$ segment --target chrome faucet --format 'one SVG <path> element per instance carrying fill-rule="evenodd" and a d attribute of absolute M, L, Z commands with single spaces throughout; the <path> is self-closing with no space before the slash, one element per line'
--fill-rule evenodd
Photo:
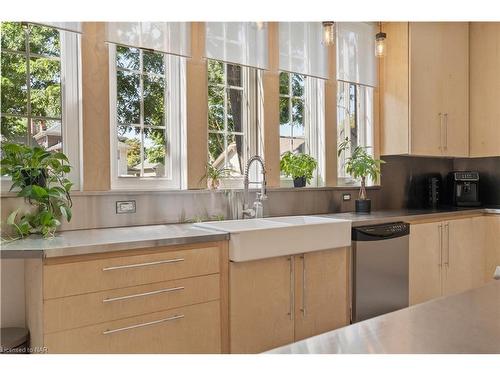
<path fill-rule="evenodd" d="M 259 218 L 263 217 L 263 206 L 262 202 L 267 199 L 266 190 L 266 172 L 264 160 L 260 156 L 256 155 L 249 159 L 246 166 L 244 178 L 244 183 L 243 212 L 243 218 Z M 263 178 L 262 182 L 249 182 L 249 171 L 251 166 L 253 162 L 259 162 L 261 165 Z M 251 208 L 249 206 L 248 208 L 247 197 L 250 183 L 259 184 L 261 185 L 261 191 L 256 193 L 256 199 L 253 204 Z"/>

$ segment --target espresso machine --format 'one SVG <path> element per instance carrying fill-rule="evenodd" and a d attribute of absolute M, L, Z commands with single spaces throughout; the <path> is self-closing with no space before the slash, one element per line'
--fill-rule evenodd
<path fill-rule="evenodd" d="M 479 197 L 479 173 L 476 171 L 455 171 L 448 174 L 448 182 L 450 190 L 450 195 L 453 206 L 462 207 L 471 207 L 480 206 L 481 204 Z"/>

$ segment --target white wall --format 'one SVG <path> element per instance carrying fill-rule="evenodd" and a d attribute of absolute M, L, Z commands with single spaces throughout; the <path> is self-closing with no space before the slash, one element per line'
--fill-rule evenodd
<path fill-rule="evenodd" d="M 24 285 L 24 260 L 20 259 L 0 259 L 0 290 L 1 294 L 0 303 L 0 327 L 25 327 L 25 308 Z"/>

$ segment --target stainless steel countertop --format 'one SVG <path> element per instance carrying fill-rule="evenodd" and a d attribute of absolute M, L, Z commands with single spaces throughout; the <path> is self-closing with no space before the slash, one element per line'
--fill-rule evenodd
<path fill-rule="evenodd" d="M 500 214 L 500 209 L 492 208 L 445 208 L 436 210 L 426 209 L 411 209 L 389 210 L 380 210 L 365 214 L 352 212 L 344 213 L 316 215 L 319 216 L 351 220 L 353 227 L 359 226 L 380 224 L 401 221 L 407 221 L 425 218 L 426 219 L 438 218 L 444 215 L 463 215 L 464 213 L 477 214 L 489 213 L 492 214 Z"/>
<path fill-rule="evenodd" d="M 492 281 L 485 286 L 462 293 L 437 299 L 374 318 L 272 350 L 266 353 L 281 354 L 376 354 L 455 353 L 459 354 L 500 353 L 500 281 Z"/>
<path fill-rule="evenodd" d="M 169 224 L 165 225 L 159 225 L 124 227 L 84 230 L 66 231 L 57 233 L 53 239 L 44 239 L 39 236 L 31 236 L 25 239 L 2 244 L 0 252 L 0 258 L 56 257 L 88 254 L 151 247 L 225 240 L 229 240 L 229 233 L 222 232 L 194 227 L 192 224 Z M 396 221 L 401 221 L 425 217 L 430 218 L 453 214 L 463 214 L 463 212 L 500 214 L 500 209 L 489 209 L 480 208 L 476 209 L 411 210 L 393 210 L 377 211 L 367 214 L 345 213 L 314 215 L 318 216 L 352 220 L 352 226 L 370 225 Z"/>
<path fill-rule="evenodd" d="M 67 231 L 58 233 L 51 239 L 44 239 L 39 236 L 32 236 L 28 238 L 3 244 L 0 252 L 1 258 L 57 257 L 107 252 L 150 247 L 228 240 L 230 234 L 222 232 L 195 227 L 191 224 L 170 224 L 166 225 L 160 225 L 125 227 L 101 229 Z"/>

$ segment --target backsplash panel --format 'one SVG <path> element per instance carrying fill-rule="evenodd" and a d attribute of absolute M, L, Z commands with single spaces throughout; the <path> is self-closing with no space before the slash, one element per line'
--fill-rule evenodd
<path fill-rule="evenodd" d="M 77 193 L 73 195 L 73 218 L 71 223 L 64 223 L 60 230 L 69 230 L 187 222 L 222 218 L 233 219 L 240 216 L 243 194 L 242 190 L 215 191 L 197 190 L 168 192 L 133 192 Z M 481 200 L 488 205 L 500 205 L 500 157 L 471 159 L 455 159 L 397 156 L 384 156 L 386 163 L 382 165 L 382 187 L 369 189 L 368 194 L 372 201 L 372 210 L 389 209 L 416 208 L 420 192 L 414 188 L 415 183 L 428 173 L 440 173 L 445 183 L 448 172 L 459 169 L 478 170 L 480 174 Z M 353 211 L 358 192 L 357 188 L 306 188 L 302 189 L 268 189 L 268 198 L 264 203 L 264 215 L 270 216 L 306 215 Z M 22 198 L 10 197 L 1 197 L 1 219 L 3 224 L 9 213 L 24 203 Z M 131 201 L 136 202 L 136 213 L 116 214 L 116 201 Z M 351 201 L 342 201 L 342 193 L 351 193 Z M 249 201 L 253 202 L 256 190 L 249 193 Z"/>
<path fill-rule="evenodd" d="M 380 206 L 386 209 L 413 208 L 421 208 L 421 196 L 423 192 L 420 188 L 423 178 L 430 173 L 439 173 L 443 180 L 443 192 L 447 192 L 447 176 L 449 172 L 456 170 L 469 170 L 478 171 L 480 175 L 480 198 L 484 205 L 500 205 L 500 157 L 476 158 L 459 158 L 455 159 L 447 158 L 415 157 L 407 156 L 383 156 L 382 159 L 387 163 L 382 165 L 382 182 L 380 200 Z"/>
<path fill-rule="evenodd" d="M 197 190 L 172 192 L 135 192 L 77 193 L 72 196 L 73 204 L 73 217 L 71 223 L 63 223 L 60 230 L 72 230 L 127 226 L 190 222 L 203 220 L 232 219 L 240 217 L 243 197 L 243 192 L 239 190 L 217 191 Z M 353 211 L 354 207 L 354 201 L 358 193 L 358 188 L 330 188 L 306 189 L 271 189 L 267 191 L 268 198 L 264 203 L 264 216 L 306 215 Z M 3 197 L 1 211 L 2 223 L 6 220 L 9 213 L 23 204 L 23 199 L 15 197 Z M 136 207 L 136 213 L 116 214 L 116 201 L 135 201 Z M 380 189 L 369 189 L 369 195 L 372 200 L 373 209 L 380 209 L 379 201 Z M 342 193 L 351 193 L 352 201 L 342 202 Z M 249 197 L 250 204 L 254 199 L 256 190 L 250 192 Z"/>

